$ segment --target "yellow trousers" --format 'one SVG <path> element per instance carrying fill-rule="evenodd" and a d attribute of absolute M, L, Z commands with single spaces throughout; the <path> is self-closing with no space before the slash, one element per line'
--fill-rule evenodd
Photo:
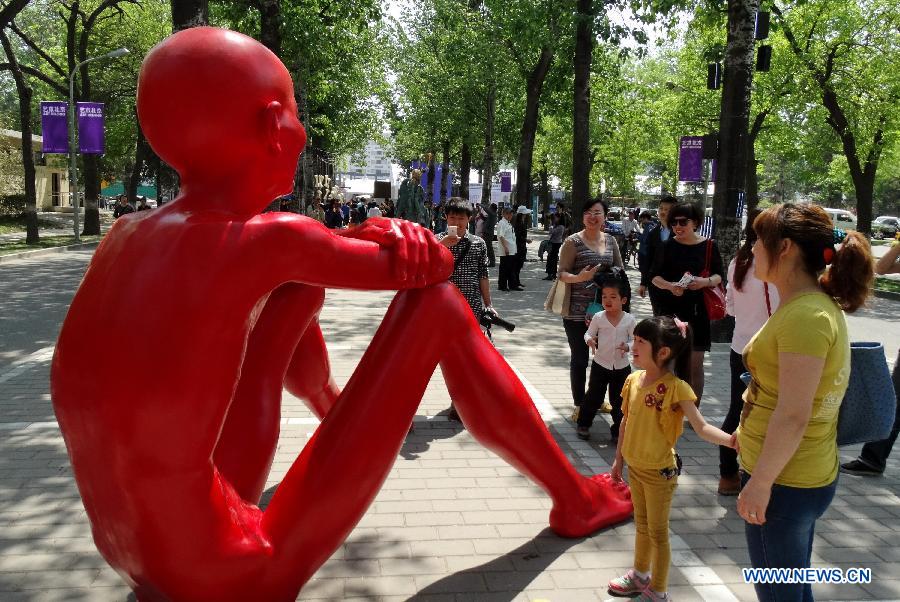
<path fill-rule="evenodd" d="M 667 592 L 668 575 L 671 558 L 670 546 L 668 533 L 670 508 L 677 482 L 677 475 L 667 479 L 657 469 L 647 470 L 628 466 L 628 473 L 633 505 L 636 534 L 634 568 L 641 573 L 652 573 L 650 588 L 656 592 Z"/>

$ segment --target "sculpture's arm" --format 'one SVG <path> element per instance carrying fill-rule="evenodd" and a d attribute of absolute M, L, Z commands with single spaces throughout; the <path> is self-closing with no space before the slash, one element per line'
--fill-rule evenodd
<path fill-rule="evenodd" d="M 278 269 L 271 271 L 277 282 L 296 281 L 327 288 L 348 288 L 378 290 L 392 290 L 421 287 L 447 280 L 453 269 L 453 260 L 448 250 L 437 242 L 432 233 L 411 222 L 381 218 L 371 218 L 359 227 L 344 231 L 333 231 L 314 221 L 299 215 L 269 213 L 258 218 L 253 222 L 266 230 L 258 236 L 253 236 L 254 256 L 262 269 L 266 263 L 274 262 Z"/>

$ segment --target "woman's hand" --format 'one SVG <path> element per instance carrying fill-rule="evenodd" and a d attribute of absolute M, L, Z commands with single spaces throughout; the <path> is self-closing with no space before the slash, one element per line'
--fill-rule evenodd
<path fill-rule="evenodd" d="M 711 278 L 696 278 L 686 287 L 690 290 L 700 290 L 704 288 L 708 288 L 713 286 Z"/>
<path fill-rule="evenodd" d="M 667 288 L 674 296 L 678 297 L 683 296 L 685 289 L 676 283 L 669 282 Z"/>
<path fill-rule="evenodd" d="M 586 339 L 587 346 L 588 345 L 593 352 L 596 353 L 597 349 L 597 341 L 594 337 L 590 337 Z"/>
<path fill-rule="evenodd" d="M 622 482 L 623 480 L 622 472 L 623 468 L 623 462 L 617 457 L 614 461 L 610 471 L 611 476 L 614 481 L 618 482 Z"/>
<path fill-rule="evenodd" d="M 585 282 L 593 280 L 593 279 L 601 264 L 598 264 L 592 267 L 587 266 L 580 271 L 578 275 L 578 282 Z"/>
<path fill-rule="evenodd" d="M 742 489 L 738 497 L 737 506 L 737 510 L 739 514 L 747 523 L 757 525 L 763 525 L 766 521 L 766 512 L 771 496 L 771 484 L 766 484 L 751 477 L 747 483 Z"/>

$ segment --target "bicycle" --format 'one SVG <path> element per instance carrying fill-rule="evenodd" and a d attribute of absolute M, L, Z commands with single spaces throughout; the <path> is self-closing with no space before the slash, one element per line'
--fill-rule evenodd
<path fill-rule="evenodd" d="M 629 236 L 624 239 L 622 253 L 623 263 L 626 267 L 631 261 L 636 267 L 638 264 L 638 238 L 636 233 L 632 232 Z"/>

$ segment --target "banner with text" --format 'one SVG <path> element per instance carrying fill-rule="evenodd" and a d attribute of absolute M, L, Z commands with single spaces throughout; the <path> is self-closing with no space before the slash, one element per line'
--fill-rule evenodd
<path fill-rule="evenodd" d="M 703 182 L 703 136 L 681 136 L 679 160 L 679 181 L 692 182 Z"/>
<path fill-rule="evenodd" d="M 500 182 L 501 186 L 500 191 L 503 192 L 512 192 L 512 173 L 508 171 L 504 171 L 500 173 Z"/>
<path fill-rule="evenodd" d="M 43 154 L 55 153 L 68 154 L 67 102 L 63 101 L 40 101 L 41 111 L 42 136 L 43 140 L 42 149 Z"/>
<path fill-rule="evenodd" d="M 104 124 L 104 103 L 80 102 L 77 105 L 77 110 L 79 141 L 79 151 L 83 154 L 103 154 L 105 150 Z"/>

